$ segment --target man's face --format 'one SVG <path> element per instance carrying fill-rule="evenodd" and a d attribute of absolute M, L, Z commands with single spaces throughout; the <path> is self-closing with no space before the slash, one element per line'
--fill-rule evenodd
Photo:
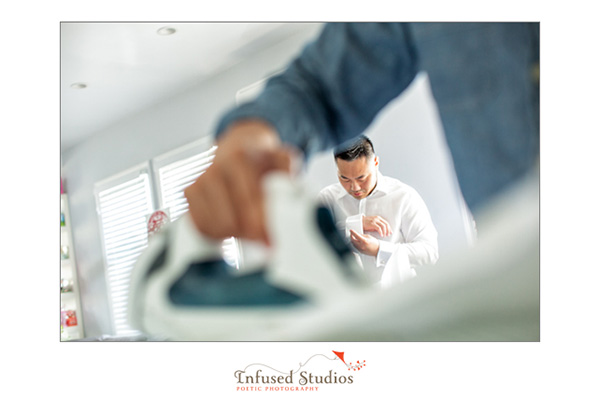
<path fill-rule="evenodd" d="M 338 179 L 341 184 L 348 193 L 356 199 L 362 199 L 368 196 L 373 190 L 377 183 L 377 175 L 378 157 L 375 156 L 370 158 L 362 157 L 352 161 L 345 161 L 340 159 L 336 159 L 338 171 Z"/>

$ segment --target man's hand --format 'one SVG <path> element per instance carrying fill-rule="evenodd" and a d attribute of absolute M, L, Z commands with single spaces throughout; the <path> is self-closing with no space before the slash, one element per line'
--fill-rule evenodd
<path fill-rule="evenodd" d="M 267 172 L 278 170 L 291 172 L 292 152 L 282 146 L 278 134 L 270 125 L 259 120 L 244 120 L 233 124 L 220 138 L 212 165 L 191 185 L 184 191 L 189 204 L 189 211 L 196 227 L 203 234 L 213 239 L 224 239 L 232 236 L 259 241 L 269 244 L 266 226 L 262 183 L 262 179 Z"/>
<path fill-rule="evenodd" d="M 377 256 L 379 249 L 380 245 L 378 240 L 373 237 L 369 235 L 362 235 L 351 229 L 350 230 L 350 238 L 351 242 L 358 251 L 364 254 L 371 256 Z"/>
<path fill-rule="evenodd" d="M 383 218 L 379 216 L 363 216 L 362 220 L 363 226 L 363 232 L 376 232 L 382 237 L 390 236 L 392 233 L 391 225 Z"/>

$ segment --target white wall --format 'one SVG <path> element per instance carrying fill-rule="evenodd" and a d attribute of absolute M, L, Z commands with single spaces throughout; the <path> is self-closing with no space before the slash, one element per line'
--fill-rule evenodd
<path fill-rule="evenodd" d="M 284 67 L 301 49 L 304 43 L 319 32 L 312 27 L 263 53 L 250 58 L 208 81 L 143 112 L 133 116 L 94 136 L 62 155 L 62 175 L 65 180 L 69 198 L 82 300 L 84 326 L 88 337 L 111 333 L 110 321 L 99 226 L 93 190 L 95 183 L 133 166 L 211 133 L 219 114 L 234 103 L 237 91 Z M 395 177 L 413 186 L 421 194 L 428 206 L 438 230 L 441 256 L 457 245 L 464 246 L 469 237 L 464 227 L 465 215 L 456 181 L 425 76 L 420 76 L 408 91 L 387 107 L 374 123 L 367 133 L 374 141 L 380 160 L 382 173 Z M 337 179 L 331 154 L 324 154 L 315 158 L 308 167 L 304 178 L 317 190 Z"/>

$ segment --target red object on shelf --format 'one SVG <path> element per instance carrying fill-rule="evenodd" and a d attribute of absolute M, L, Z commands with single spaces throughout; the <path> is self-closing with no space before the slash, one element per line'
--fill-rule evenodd
<path fill-rule="evenodd" d="M 61 311 L 62 323 L 63 325 L 68 327 L 77 326 L 77 319 L 76 314 L 74 310 L 70 310 L 66 311 Z"/>
<path fill-rule="evenodd" d="M 60 181 L 61 185 L 60 184 L 61 188 L 61 194 L 62 194 L 66 193 L 64 192 L 63 181 L 61 177 L 61 183 Z"/>

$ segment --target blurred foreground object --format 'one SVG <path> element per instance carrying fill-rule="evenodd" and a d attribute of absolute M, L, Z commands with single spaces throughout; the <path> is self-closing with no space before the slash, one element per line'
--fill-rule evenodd
<path fill-rule="evenodd" d="M 129 315 L 132 326 L 151 336 L 167 340 L 304 341 L 539 341 L 539 183 L 537 170 L 495 200 L 481 213 L 479 242 L 475 248 L 446 259 L 414 280 L 385 289 L 378 289 L 368 282 L 335 228 L 329 214 L 323 215 L 306 191 L 285 174 L 270 174 L 266 181 L 269 226 L 275 252 L 263 269 L 233 274 L 219 258 L 218 246 L 195 233 L 191 221 L 185 217 L 155 237 L 134 268 L 130 298 Z"/>
<path fill-rule="evenodd" d="M 266 180 L 270 228 L 274 250 L 272 256 L 257 268 L 251 268 L 238 271 L 232 268 L 221 258 L 219 242 L 202 236 L 194 229 L 189 213 L 155 236 L 136 264 L 132 276 L 129 310 L 131 326 L 151 336 L 174 340 L 262 340 L 265 332 L 281 332 L 302 315 L 311 316 L 317 310 L 366 289 L 370 285 L 351 252 L 337 230 L 328 210 L 317 205 L 313 197 L 304 192 L 284 173 L 271 173 Z"/>

